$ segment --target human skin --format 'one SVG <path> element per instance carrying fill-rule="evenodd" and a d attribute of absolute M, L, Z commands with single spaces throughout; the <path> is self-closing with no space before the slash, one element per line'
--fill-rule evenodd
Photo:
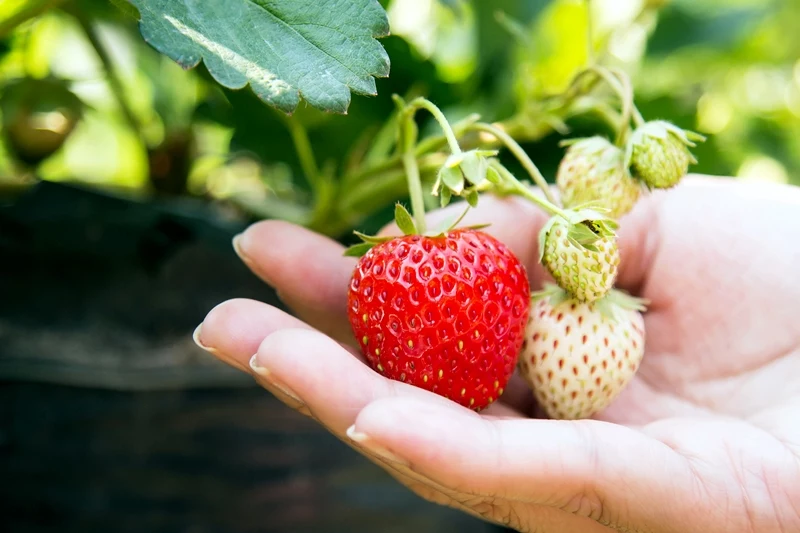
<path fill-rule="evenodd" d="M 800 532 L 800 188 L 692 175 L 674 189 L 646 194 L 633 211 L 621 219 L 619 287 L 648 299 L 646 352 L 637 375 L 613 404 L 590 420 L 556 421 L 542 418 L 522 380 L 515 376 L 501 400 L 479 414 L 429 392 L 382 377 L 366 365 L 354 346 L 346 315 L 346 290 L 355 259 L 343 257 L 341 245 L 286 222 L 266 221 L 253 225 L 234 242 L 240 257 L 261 278 L 276 289 L 295 317 L 255 300 L 236 299 L 213 308 L 195 334 L 196 342 L 219 358 L 249 374 L 289 406 L 311 417 L 424 498 L 521 531 L 551 533 L 630 531 L 659 533 Z M 547 218 L 538 208 L 519 198 L 499 199 L 485 195 L 463 224 L 491 222 L 487 231 L 505 242 L 527 266 L 533 290 L 549 279 L 537 261 L 537 234 Z"/>

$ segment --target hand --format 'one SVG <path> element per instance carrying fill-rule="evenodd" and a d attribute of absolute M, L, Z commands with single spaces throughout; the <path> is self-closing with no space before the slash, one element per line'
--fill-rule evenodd
<path fill-rule="evenodd" d="M 385 379 L 367 367 L 353 346 L 346 315 L 346 288 L 355 259 L 342 257 L 342 246 L 303 229 L 276 221 L 256 223 L 237 240 L 238 253 L 253 271 L 274 287 L 301 320 L 264 304 L 247 300 L 227 301 L 210 312 L 195 339 L 220 358 L 254 376 L 261 385 L 369 457 L 422 497 L 519 530 L 550 533 L 627 531 L 688 533 L 800 531 L 800 189 L 775 185 L 755 185 L 724 179 L 691 177 L 674 189 L 648 195 L 620 224 L 622 260 L 618 286 L 651 301 L 646 319 L 647 349 L 638 374 L 617 400 L 594 420 L 568 422 L 539 419 L 531 394 L 516 376 L 501 400 L 479 415 L 426 391 Z M 533 289 L 547 279 L 536 259 L 537 233 L 546 218 L 535 206 L 518 199 L 486 198 L 469 214 L 467 223 L 492 222 L 488 231 L 507 243 L 528 268 Z"/>

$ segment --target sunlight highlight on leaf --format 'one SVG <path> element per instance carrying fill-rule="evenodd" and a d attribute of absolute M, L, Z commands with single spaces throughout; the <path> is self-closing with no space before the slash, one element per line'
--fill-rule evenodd
<path fill-rule="evenodd" d="M 287 83 L 279 79 L 274 73 L 237 53 L 223 45 L 210 39 L 201 33 L 190 28 L 174 17 L 165 14 L 164 18 L 180 32 L 205 49 L 218 56 L 224 61 L 246 77 L 255 86 L 255 90 L 259 95 L 269 99 L 294 98 L 288 94 L 293 88 Z M 295 98 L 294 105 L 298 104 Z"/>

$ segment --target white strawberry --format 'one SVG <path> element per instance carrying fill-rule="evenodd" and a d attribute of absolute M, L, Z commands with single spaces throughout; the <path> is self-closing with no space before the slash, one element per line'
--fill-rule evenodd
<path fill-rule="evenodd" d="M 642 314 L 643 302 L 614 289 L 604 299 L 591 303 L 583 303 L 571 298 L 564 290 L 549 284 L 543 291 L 532 295 L 531 310 L 518 365 L 521 375 L 530 386 L 538 403 L 552 419 L 577 419 L 588 418 L 607 407 L 627 385 L 636 373 L 644 354 L 645 332 Z"/>

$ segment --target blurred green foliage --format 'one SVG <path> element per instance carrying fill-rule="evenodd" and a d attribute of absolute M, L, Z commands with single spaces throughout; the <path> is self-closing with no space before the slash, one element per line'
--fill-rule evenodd
<path fill-rule="evenodd" d="M 79 116 L 44 101 L 21 110 L 18 99 L 3 97 L 0 160 L 0 195 L 10 196 L 39 180 L 76 183 L 138 198 L 169 197 L 211 202 L 242 218 L 278 217 L 312 225 L 320 222 L 321 204 L 335 202 L 321 229 L 341 238 L 356 226 L 369 232 L 389 219 L 392 201 L 405 198 L 405 186 L 395 167 L 384 164 L 392 153 L 392 94 L 426 96 L 442 108 L 453 121 L 476 112 L 486 121 L 504 121 L 550 180 L 563 151 L 557 144 L 563 137 L 603 127 L 599 116 L 548 114 L 541 102 L 566 88 L 575 72 L 587 62 L 587 21 L 591 15 L 593 49 L 607 64 L 625 69 L 635 83 L 637 104 L 646 118 L 662 118 L 709 136 L 696 150 L 699 162 L 694 171 L 747 179 L 800 183 L 800 2 L 789 0 L 593 0 L 590 15 L 583 0 L 438 0 L 384 0 L 393 34 L 381 41 L 391 60 L 391 76 L 377 80 L 377 97 L 353 96 L 347 115 L 326 114 L 303 104 L 289 117 L 263 104 L 250 89 L 230 90 L 219 86 L 202 65 L 187 71 L 146 44 L 139 33 L 135 10 L 122 0 L 6 0 L 0 3 L 0 91 L 6 96 L 21 78 L 49 87 L 66 87 L 82 103 Z M 23 130 L 28 144 L 43 143 L 40 157 L 25 157 L 14 138 Z M 422 135 L 438 133 L 426 116 L 420 123 Z M 63 133 L 63 145 L 52 141 Z"/>

